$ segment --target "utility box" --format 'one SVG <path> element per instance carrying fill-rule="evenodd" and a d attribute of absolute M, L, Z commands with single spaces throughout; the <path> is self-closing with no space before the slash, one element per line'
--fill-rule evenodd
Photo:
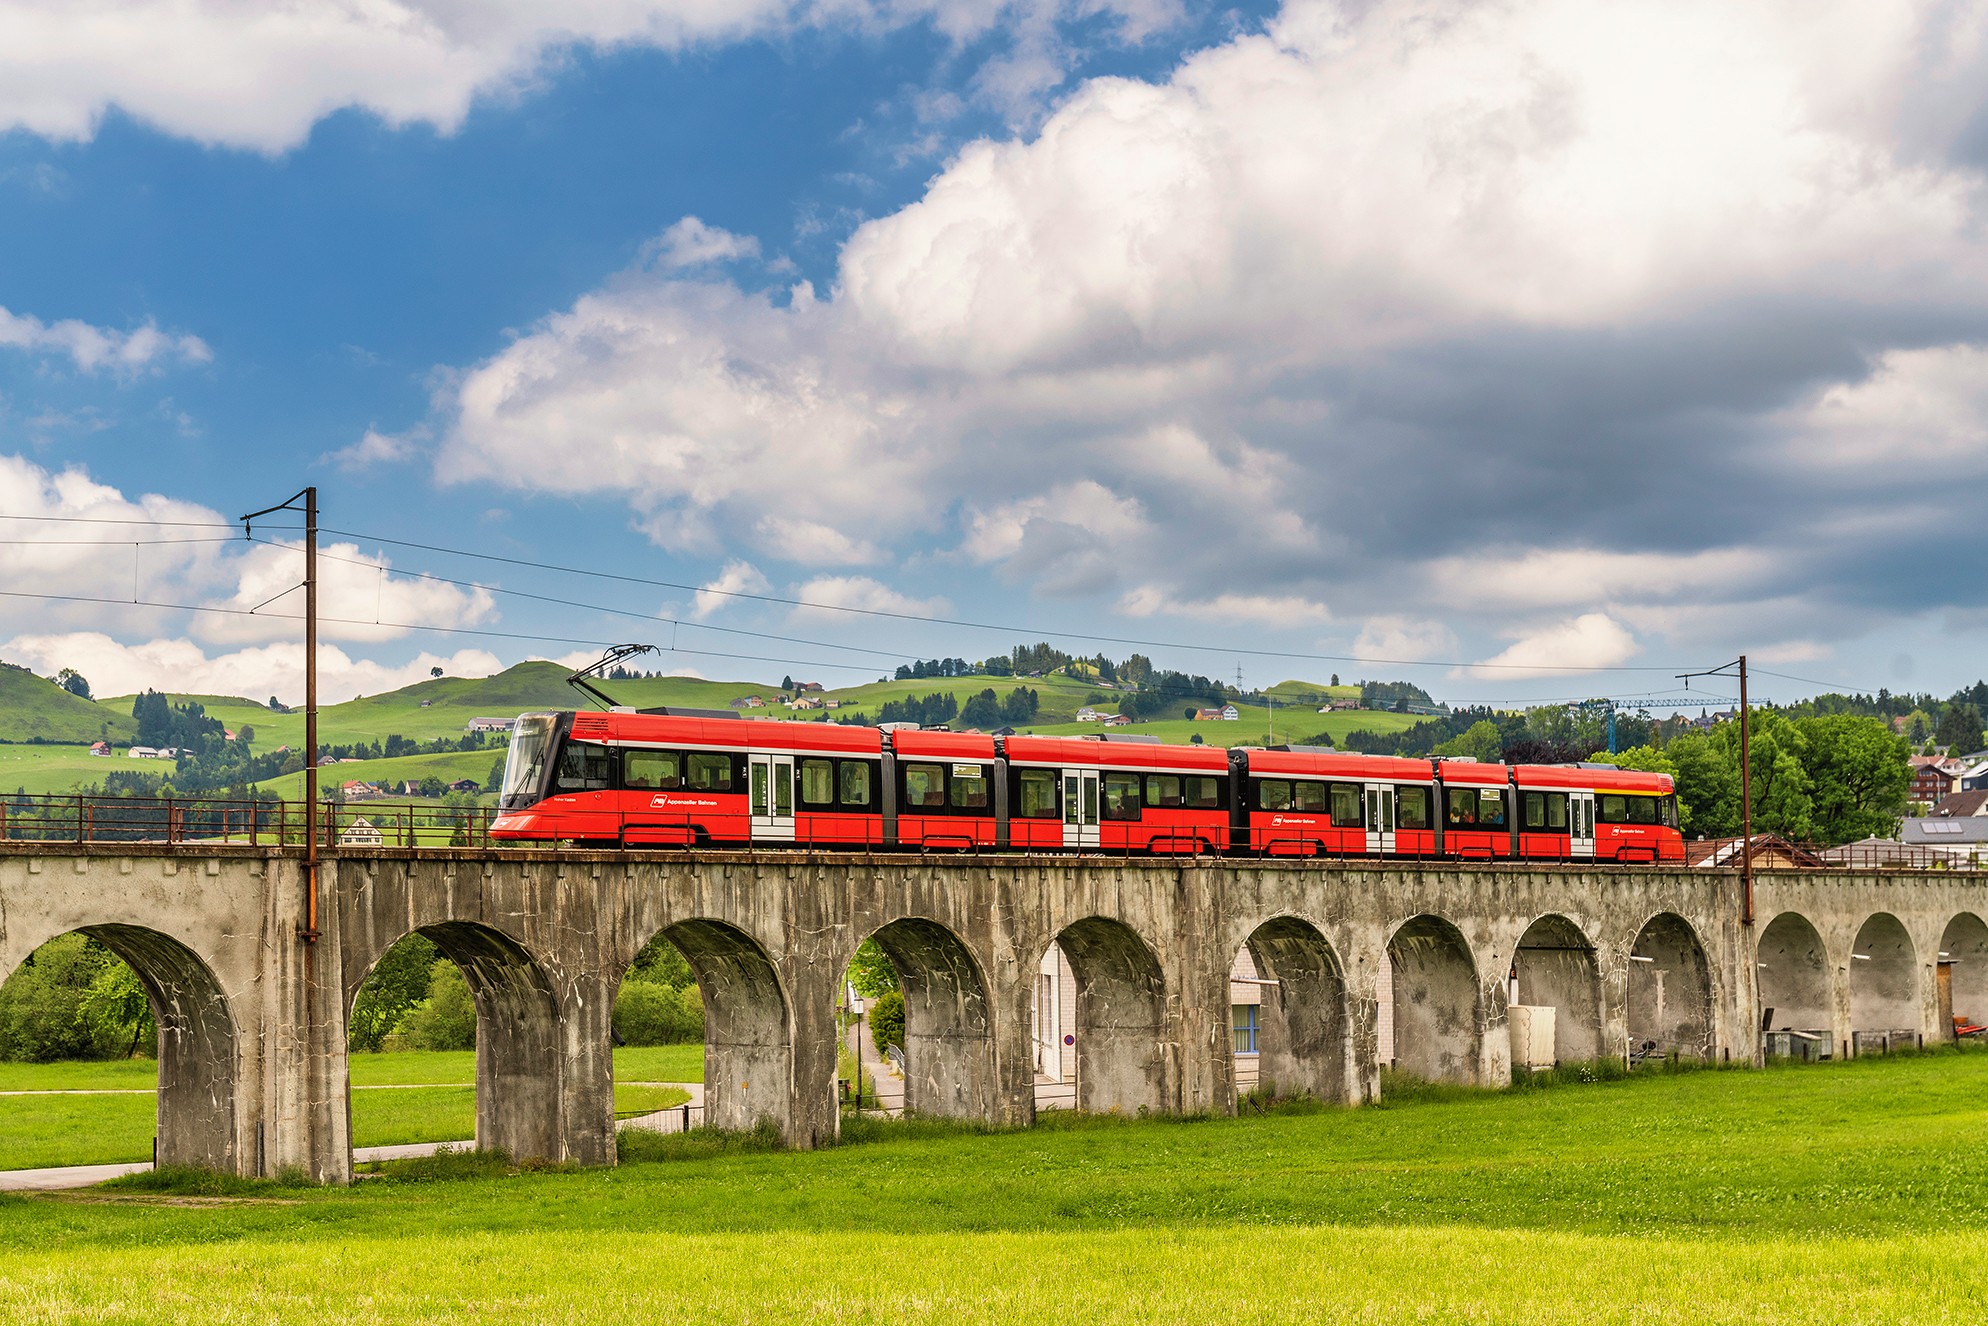
<path fill-rule="evenodd" d="M 1511 1047 L 1511 1062 L 1514 1069 L 1547 1070 L 1553 1068 L 1556 1062 L 1555 1041 L 1555 1008 L 1551 1006 L 1510 1005 L 1507 1010 Z"/>

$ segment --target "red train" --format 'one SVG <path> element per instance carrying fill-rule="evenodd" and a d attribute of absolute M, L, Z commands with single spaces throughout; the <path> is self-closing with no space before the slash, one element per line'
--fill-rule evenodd
<path fill-rule="evenodd" d="M 1661 862 L 1684 859 L 1671 778 L 1598 766 L 1533 766 L 1353 755 L 1312 748 L 1211 748 L 1114 737 L 1007 736 L 645 713 L 569 712 L 521 715 L 514 732 L 492 837 L 512 841 L 561 841 L 606 848 L 794 845 L 828 848 L 1304 856 L 1378 856 Z"/>

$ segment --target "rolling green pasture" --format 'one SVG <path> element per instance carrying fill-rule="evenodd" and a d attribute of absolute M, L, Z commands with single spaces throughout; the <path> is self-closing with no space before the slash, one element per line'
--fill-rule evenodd
<path fill-rule="evenodd" d="M 11 792 L 21 788 L 32 794 L 68 793 L 83 785 L 100 784 L 108 773 L 118 771 L 170 776 L 175 766 L 172 761 L 128 759 L 122 752 L 129 747 L 127 743 L 114 746 L 117 753 L 106 757 L 91 756 L 87 745 L 0 745 L 0 791 Z"/>
<path fill-rule="evenodd" d="M 505 757 L 502 748 L 465 752 L 450 752 L 344 763 L 319 768 L 320 789 L 329 789 L 350 781 L 363 781 L 387 786 L 390 800 L 407 801 L 394 790 L 402 781 L 420 781 L 433 776 L 447 783 L 468 777 L 483 786 L 489 777 L 493 763 Z M 305 774 L 301 771 L 264 781 L 257 786 L 288 800 L 301 799 Z"/>
<path fill-rule="evenodd" d="M 1181 712 L 1185 705 L 1167 710 L 1169 716 L 1109 730 L 1115 733 L 1155 736 L 1170 744 L 1185 743 L 1198 734 L 1206 744 L 1218 746 L 1254 745 L 1272 733 L 1272 713 L 1267 706 L 1237 705 L 1240 716 L 1237 722 L 1183 720 Z M 1274 734 L 1279 744 L 1327 732 L 1337 745 L 1350 731 L 1361 730 L 1378 733 L 1393 733 L 1405 730 L 1421 719 L 1411 716 L 1377 711 L 1345 711 L 1321 715 L 1312 707 L 1286 709 L 1280 705 L 1274 712 Z M 1026 730 L 1047 735 L 1088 735 L 1102 730 L 1097 723 L 1033 724 Z"/>
<path fill-rule="evenodd" d="M 630 1139 L 626 1151 L 655 1158 L 613 1170 L 432 1179 L 434 1165 L 337 1191 L 243 1187 L 237 1199 L 109 1194 L 0 1198 L 0 1318 L 12 1321 L 448 1321 L 1003 1322 L 1014 1321 L 1624 1323 L 1976 1322 L 1988 1312 L 1988 1168 L 1979 1159 L 1988 1103 L 1988 1055 L 1977 1052 L 1760 1072 L 1711 1072 L 1507 1093 L 1439 1092 L 1380 1108 L 1186 1121 L 1055 1118 L 1029 1131 L 983 1134 L 927 1124 L 852 1126 L 865 1140 L 809 1153 L 754 1151 L 692 1138 Z"/>
<path fill-rule="evenodd" d="M 155 1115 L 156 1064 L 148 1059 L 126 1061 L 46 1064 L 0 1063 L 0 1091 L 138 1093 L 134 1094 L 0 1096 L 0 1169 L 137 1161 L 150 1159 Z M 474 1052 L 354 1054 L 351 1064 L 354 1143 L 360 1146 L 463 1140 L 474 1135 Z M 702 1081 L 702 1045 L 621 1048 L 615 1051 L 616 1110 L 623 1114 L 669 1108 L 688 1099 L 684 1092 L 648 1084 Z"/>
<path fill-rule="evenodd" d="M 326 746 L 381 741 L 394 733 L 416 740 L 462 736 L 471 717 L 509 717 L 526 710 L 578 708 L 582 698 L 565 684 L 566 669 L 553 663 L 530 661 L 488 678 L 443 678 L 424 681 L 390 693 L 322 707 L 319 738 Z M 985 688 L 1004 696 L 1021 685 L 1031 687 L 1040 697 L 1039 720 L 1026 730 L 1047 734 L 1091 734 L 1095 726 L 1074 723 L 1074 714 L 1094 695 L 1105 695 L 1099 707 L 1114 708 L 1117 695 L 1086 678 L 1058 674 L 1040 678 L 976 677 L 881 681 L 827 691 L 843 708 L 875 719 L 885 702 L 950 691 L 962 702 Z M 91 758 L 82 747 L 0 747 L 0 790 L 24 787 L 31 792 L 66 792 L 115 768 L 169 774 L 170 767 L 154 762 Z M 770 699 L 779 692 L 773 682 L 656 678 L 603 684 L 616 699 L 636 707 L 675 705 L 722 710 L 733 699 L 756 693 Z M 323 773 L 325 779 L 399 782 L 431 776 L 484 782 L 498 750 L 404 757 L 338 766 Z M 231 729 L 254 728 L 253 748 L 259 752 L 303 744 L 303 715 L 275 713 L 257 700 L 240 697 L 174 694 L 176 703 L 194 699 Z M 1186 699 L 1157 719 L 1128 730 L 1181 744 L 1197 734 L 1211 744 L 1255 744 L 1273 730 L 1272 713 L 1264 706 L 1244 706 L 1238 724 L 1198 724 L 1178 718 Z M 1318 715 L 1315 702 L 1277 708 L 1273 727 L 1279 741 L 1329 732 L 1336 743 L 1352 730 L 1399 732 L 1417 720 L 1377 711 Z M 1274 694 L 1358 695 L 1358 688 L 1291 680 L 1271 688 Z M 97 701 L 102 721 L 129 728 L 132 696 Z M 820 710 L 797 713 L 776 705 L 747 712 L 753 717 L 820 722 L 830 715 Z M 303 775 L 294 774 L 267 781 L 260 786 L 288 799 L 301 796 Z M 57 698 L 49 703 L 89 706 L 40 683 Z"/>

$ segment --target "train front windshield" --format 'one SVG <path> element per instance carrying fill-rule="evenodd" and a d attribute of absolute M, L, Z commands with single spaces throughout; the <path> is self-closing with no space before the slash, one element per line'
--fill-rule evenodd
<path fill-rule="evenodd" d="M 536 803 L 543 795 L 547 762 L 554 744 L 556 717 L 550 714 L 528 714 L 520 717 L 514 727 L 505 769 L 500 804 L 502 810 L 520 809 Z"/>

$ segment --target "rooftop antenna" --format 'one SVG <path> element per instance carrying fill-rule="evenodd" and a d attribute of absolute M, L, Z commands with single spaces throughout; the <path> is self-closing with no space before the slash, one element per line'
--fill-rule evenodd
<path fill-rule="evenodd" d="M 604 676 L 606 671 L 626 659 L 646 653 L 659 652 L 658 647 L 648 644 L 628 643 L 609 647 L 599 660 L 572 673 L 567 679 L 568 684 L 581 691 L 604 709 L 611 710 L 622 707 L 611 697 L 587 680 L 591 676 Z"/>

